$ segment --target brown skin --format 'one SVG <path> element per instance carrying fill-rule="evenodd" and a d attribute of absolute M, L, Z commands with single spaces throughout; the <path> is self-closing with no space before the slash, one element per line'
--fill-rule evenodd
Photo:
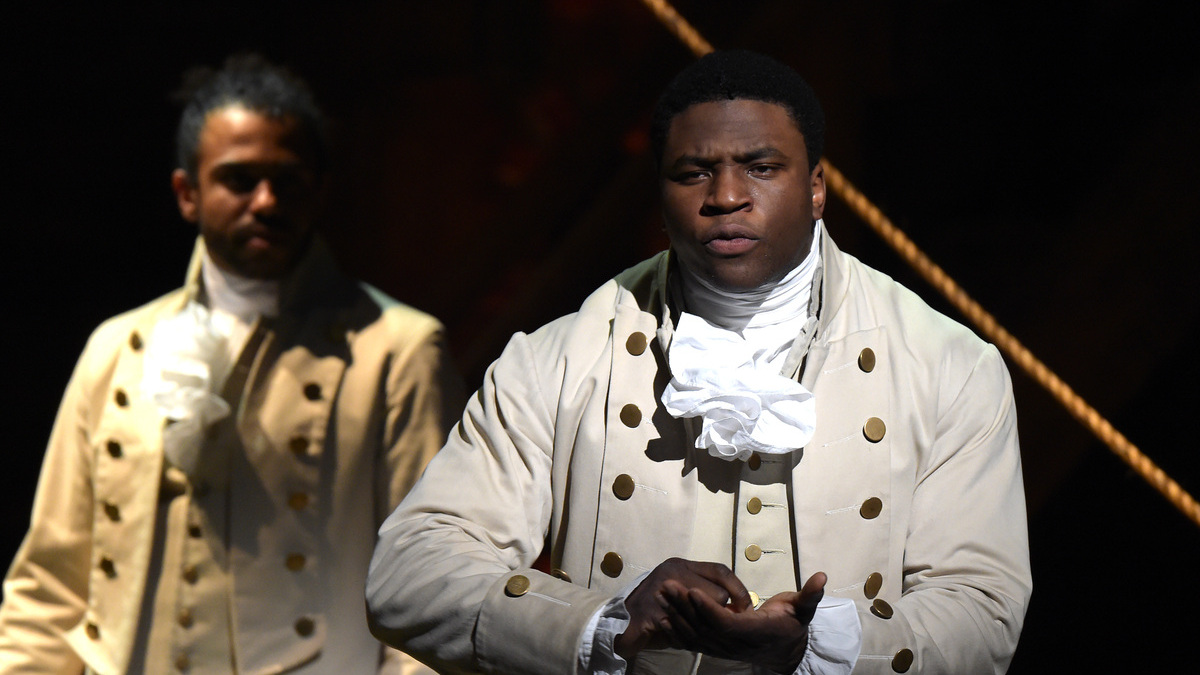
<path fill-rule="evenodd" d="M 695 104 L 673 118 L 664 143 L 660 184 L 666 227 L 676 258 L 690 270 L 726 290 L 750 290 L 779 280 L 803 261 L 810 248 L 814 224 L 823 212 L 826 197 L 824 177 L 820 164 L 810 171 L 803 135 L 784 107 L 760 101 L 739 99 Z"/>
<path fill-rule="evenodd" d="M 695 588 L 690 589 L 675 581 L 668 581 L 663 588 L 669 625 L 668 633 L 676 646 L 692 651 L 699 651 L 719 658 L 755 663 L 777 673 L 793 673 L 807 650 L 808 626 L 822 597 L 827 579 L 825 574 L 819 572 L 810 577 L 800 592 L 786 592 L 775 595 L 756 610 L 738 612 L 734 606 L 717 604 L 707 593 Z"/>
<path fill-rule="evenodd" d="M 193 181 L 182 168 L 174 170 L 171 181 L 183 219 L 197 224 L 211 258 L 221 268 L 247 278 L 278 279 L 290 273 L 310 243 L 319 189 L 318 179 L 304 135 L 293 118 L 271 118 L 234 104 L 210 112 L 199 138 L 197 172 Z"/>
<path fill-rule="evenodd" d="M 729 602 L 735 611 L 744 611 L 751 606 L 749 592 L 724 564 L 690 561 L 672 557 L 658 565 L 635 589 L 626 599 L 625 605 L 632 618 L 627 630 L 616 638 L 614 646 L 616 653 L 630 662 L 640 649 L 676 646 L 671 629 L 671 619 L 666 592 L 669 584 L 679 593 L 691 589 L 712 599 L 715 604 L 724 605 Z"/>
<path fill-rule="evenodd" d="M 821 217 L 825 202 L 825 181 L 820 165 L 810 170 L 802 134 L 783 106 L 741 99 L 697 104 L 673 118 L 665 141 L 660 182 L 667 230 L 676 258 L 695 273 L 726 290 L 749 290 L 776 282 L 802 262 L 811 247 L 814 222 Z M 808 579 L 801 591 L 778 593 L 754 611 L 744 584 L 725 565 L 672 558 L 658 565 L 625 600 L 631 619 L 628 629 L 615 639 L 615 652 L 631 663 L 640 650 L 670 646 L 732 660 L 756 663 L 778 672 L 793 673 L 807 649 L 808 625 L 823 594 L 827 575 L 819 572 Z"/>
<path fill-rule="evenodd" d="M 616 653 L 631 664 L 641 650 L 671 647 L 704 653 L 720 658 L 759 664 L 777 672 L 790 673 L 798 666 L 807 648 L 808 626 L 823 595 L 827 575 L 819 572 L 811 576 L 800 592 L 783 592 L 772 597 L 755 610 L 751 606 L 749 591 L 727 566 L 718 563 L 698 562 L 672 558 L 658 565 L 626 599 L 625 605 L 630 615 L 630 626 L 613 642 Z"/>

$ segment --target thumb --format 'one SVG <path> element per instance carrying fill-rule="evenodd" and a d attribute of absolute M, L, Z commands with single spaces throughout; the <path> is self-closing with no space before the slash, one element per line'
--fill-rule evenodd
<path fill-rule="evenodd" d="M 828 577 L 822 572 L 817 572 L 808 579 L 794 602 L 797 620 L 806 625 L 810 623 L 818 605 L 823 598 L 825 585 Z"/>

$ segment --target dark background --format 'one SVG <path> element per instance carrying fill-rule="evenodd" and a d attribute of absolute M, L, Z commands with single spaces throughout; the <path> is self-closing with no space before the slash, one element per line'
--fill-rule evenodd
<path fill-rule="evenodd" d="M 603 279 L 664 246 L 644 128 L 656 94 L 692 57 L 636 0 L 459 1 L 328 5 L 179 3 L 139 12 L 55 4 L 4 11 L 3 243 L 7 454 L 0 558 L 10 559 L 24 531 L 46 436 L 75 359 L 95 324 L 180 285 L 194 234 L 178 217 L 168 186 L 175 110 L 167 96 L 190 65 L 214 65 L 233 50 L 256 49 L 306 75 L 335 122 L 337 176 L 324 218 L 326 234 L 347 269 L 444 320 L 471 388 L 514 330 L 528 330 L 571 310 Z M 1198 10 L 1192 4 L 1111 0 L 1087 3 L 794 1 L 720 2 L 679 0 L 678 7 L 715 46 L 757 48 L 798 68 L 820 94 L 830 123 L 826 156 L 1026 345 L 1194 495 L 1200 491 L 1196 412 L 1200 171 Z M 1012 672 L 1192 672 L 1200 602 L 1200 531 L 1105 449 L 1015 368 L 1036 588 Z M 825 219 L 841 247 L 897 278 L 952 316 L 958 316 L 838 202 Z"/>

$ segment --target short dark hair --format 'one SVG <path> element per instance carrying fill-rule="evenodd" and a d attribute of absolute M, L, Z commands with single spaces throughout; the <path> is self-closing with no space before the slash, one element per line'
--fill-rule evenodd
<path fill-rule="evenodd" d="M 823 152 L 825 123 L 821 106 L 812 88 L 794 69 L 766 55 L 746 50 L 714 51 L 699 59 L 679 73 L 668 85 L 658 101 L 651 119 L 650 139 L 656 162 L 661 165 L 666 138 L 672 120 L 691 106 L 712 101 L 746 99 L 778 104 L 786 109 L 804 138 L 810 171 L 816 166 Z"/>
<path fill-rule="evenodd" d="M 176 133 L 176 161 L 192 181 L 196 179 L 199 139 L 207 118 L 212 111 L 236 105 L 274 119 L 290 118 L 297 121 L 301 130 L 307 137 L 315 170 L 324 171 L 328 155 L 328 145 L 324 116 L 317 104 L 308 85 L 299 77 L 287 69 L 273 64 L 259 54 L 247 53 L 229 56 L 219 71 L 206 67 L 193 68 L 184 73 L 182 86 L 173 97 L 184 106 Z"/>

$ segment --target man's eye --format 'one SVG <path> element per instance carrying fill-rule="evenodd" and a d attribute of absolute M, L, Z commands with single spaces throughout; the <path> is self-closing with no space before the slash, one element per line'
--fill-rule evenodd
<path fill-rule="evenodd" d="M 679 173 L 675 177 L 675 181 L 682 184 L 693 184 L 704 180 L 708 174 L 704 171 L 687 171 Z"/>
<path fill-rule="evenodd" d="M 306 176 L 296 172 L 281 172 L 276 175 L 271 177 L 272 187 L 277 193 L 292 196 L 301 194 L 310 182 Z"/>
<path fill-rule="evenodd" d="M 755 165 L 749 168 L 749 172 L 751 175 L 763 177 L 772 175 L 778 171 L 778 167 L 771 165 Z"/>
<path fill-rule="evenodd" d="M 236 193 L 246 193 L 252 191 L 258 183 L 258 177 L 244 172 L 230 172 L 220 176 L 219 181 L 229 190 Z"/>

